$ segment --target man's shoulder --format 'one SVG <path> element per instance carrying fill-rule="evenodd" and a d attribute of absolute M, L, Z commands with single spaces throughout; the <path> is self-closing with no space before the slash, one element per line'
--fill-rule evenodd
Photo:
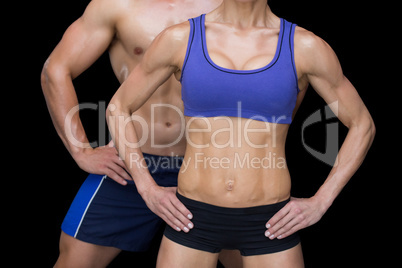
<path fill-rule="evenodd" d="M 89 13 L 95 15 L 100 19 L 109 20 L 111 19 L 116 20 L 120 17 L 125 15 L 129 10 L 135 8 L 135 2 L 138 2 L 138 0 L 92 0 L 88 5 L 86 9 L 85 13 Z"/>
<path fill-rule="evenodd" d="M 135 4 L 139 0 L 91 0 L 88 5 L 88 6 L 92 6 L 100 8 L 105 7 L 107 7 L 111 9 L 116 8 L 127 8 Z"/>

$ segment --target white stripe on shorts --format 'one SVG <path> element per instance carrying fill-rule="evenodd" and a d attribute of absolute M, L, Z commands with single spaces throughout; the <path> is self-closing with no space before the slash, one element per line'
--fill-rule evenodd
<path fill-rule="evenodd" d="M 107 177 L 106 175 L 102 177 L 102 179 L 99 184 L 96 190 L 92 196 L 89 202 L 88 203 L 86 208 L 82 216 L 76 231 L 74 235 L 74 237 L 75 239 L 77 235 L 83 220 L 86 214 L 88 209 L 91 204 L 93 199 L 97 193 L 103 182 L 106 178 Z"/>

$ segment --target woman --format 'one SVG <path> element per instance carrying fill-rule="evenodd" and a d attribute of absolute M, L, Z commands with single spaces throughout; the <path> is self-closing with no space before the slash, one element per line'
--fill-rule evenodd
<path fill-rule="evenodd" d="M 187 148 L 178 180 L 177 197 L 191 213 L 186 220 L 187 212 L 181 209 L 183 215 L 174 214 L 178 220 L 169 220 L 165 213 L 164 218 L 169 225 L 161 244 L 157 267 L 215 267 L 220 249 L 238 249 L 243 257 L 243 267 L 304 267 L 301 247 L 297 231 L 317 222 L 327 210 L 362 162 L 372 142 L 374 135 L 374 125 L 370 115 L 352 84 L 345 78 L 336 56 L 330 47 L 317 36 L 274 15 L 265 0 L 224 0 L 221 6 L 210 13 L 169 28 L 156 38 L 142 61 L 118 90 L 112 100 L 108 110 L 109 127 L 116 145 L 132 176 L 137 179 L 139 191 L 152 209 L 149 196 L 158 191 L 158 187 L 153 181 L 144 165 L 140 165 L 142 158 L 134 125 L 128 122 L 131 114 L 143 104 L 172 73 L 181 81 L 186 127 Z M 313 197 L 306 199 L 290 198 L 291 181 L 285 158 L 285 142 L 290 123 L 305 94 L 309 83 L 333 109 L 336 102 L 337 116 L 350 130 L 338 154 L 337 162 L 324 183 Z"/>

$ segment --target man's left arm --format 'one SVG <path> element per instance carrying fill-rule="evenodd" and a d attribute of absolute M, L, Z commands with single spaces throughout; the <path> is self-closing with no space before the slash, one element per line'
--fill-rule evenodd
<path fill-rule="evenodd" d="M 312 225 L 319 221 L 362 163 L 373 141 L 375 133 L 375 127 L 372 119 L 365 105 L 354 87 L 344 75 L 339 62 L 334 52 L 326 42 L 313 34 L 301 28 L 297 28 L 295 39 L 295 59 L 299 77 L 307 80 L 314 89 L 325 101 L 341 121 L 348 129 L 347 135 L 339 151 L 334 165 L 326 180 L 313 197 L 309 198 L 292 198 L 290 202 L 267 222 L 267 230 L 265 235 L 271 239 L 284 238 L 299 230 Z"/>

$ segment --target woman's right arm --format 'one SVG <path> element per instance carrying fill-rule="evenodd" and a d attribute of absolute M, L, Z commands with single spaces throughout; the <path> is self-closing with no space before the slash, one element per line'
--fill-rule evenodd
<path fill-rule="evenodd" d="M 158 36 L 155 39 L 144 55 L 142 61 L 136 66 L 113 96 L 106 111 L 106 117 L 109 129 L 115 145 L 129 172 L 134 177 L 143 177 L 147 171 L 144 173 L 143 169 L 138 169 L 132 162 L 133 156 L 142 155 L 140 149 L 141 143 L 137 137 L 133 121 L 137 119 L 132 116 L 151 96 L 170 76 L 179 70 L 177 58 L 180 54 L 181 43 L 175 39 L 175 26 L 164 31 Z M 146 185 L 142 184 L 137 186 L 141 192 Z"/>
<path fill-rule="evenodd" d="M 189 23 L 184 23 L 169 28 L 162 32 L 153 42 L 144 55 L 143 59 L 135 68 L 117 91 L 111 100 L 107 109 L 106 116 L 110 133 L 118 151 L 134 181 L 139 192 L 150 209 L 164 220 L 174 229 L 188 231 L 188 226 L 192 226 L 189 220 L 191 214 L 177 198 L 175 194 L 176 189 L 159 187 L 155 182 L 151 176 L 146 165 L 140 164 L 145 162 L 140 148 L 141 144 L 137 137 L 133 121 L 139 119 L 132 115 L 135 111 L 139 109 L 162 84 L 174 74 L 179 75 L 186 51 L 189 32 Z"/>

